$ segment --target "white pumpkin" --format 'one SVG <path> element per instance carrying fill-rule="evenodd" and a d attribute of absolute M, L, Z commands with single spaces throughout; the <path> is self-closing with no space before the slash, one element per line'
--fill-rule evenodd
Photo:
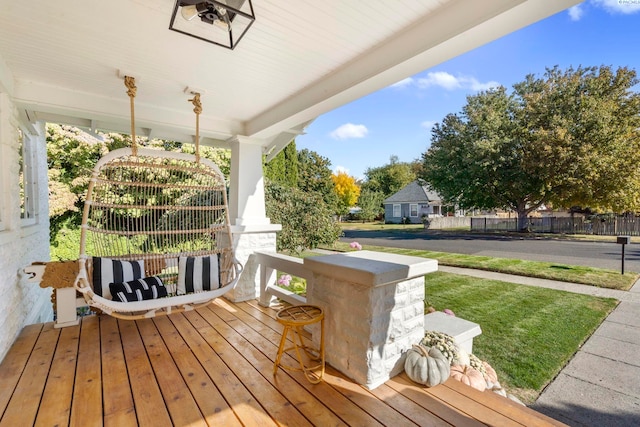
<path fill-rule="evenodd" d="M 405 362 L 405 370 L 410 379 L 420 384 L 424 384 L 429 388 L 444 382 L 449 378 L 450 372 L 450 366 L 447 358 L 435 347 L 427 348 L 421 345 L 414 344 L 407 354 Z"/>

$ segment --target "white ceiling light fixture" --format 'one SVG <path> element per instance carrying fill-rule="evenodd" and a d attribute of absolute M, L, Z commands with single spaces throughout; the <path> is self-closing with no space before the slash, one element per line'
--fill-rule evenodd
<path fill-rule="evenodd" d="M 233 50 L 245 34 L 254 21 L 255 17 L 251 0 L 176 0 L 170 24 L 169 29 L 189 36 Z"/>

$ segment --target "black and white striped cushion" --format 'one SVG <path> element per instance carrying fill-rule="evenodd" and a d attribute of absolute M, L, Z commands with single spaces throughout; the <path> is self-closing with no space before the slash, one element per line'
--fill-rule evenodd
<path fill-rule="evenodd" d="M 179 257 L 178 263 L 179 269 L 178 275 L 177 294 L 183 294 L 203 291 L 217 289 L 220 287 L 219 268 L 218 256 L 214 255 L 210 256 L 188 257 Z"/>
<path fill-rule="evenodd" d="M 144 260 L 132 261 L 128 261 L 116 260 L 108 258 L 94 257 L 92 266 L 93 268 L 92 279 L 93 289 L 96 294 L 108 299 L 113 298 L 109 288 L 109 284 L 114 283 L 121 283 L 139 279 L 145 276 L 144 264 Z"/>
<path fill-rule="evenodd" d="M 128 302 L 155 299 L 168 296 L 167 290 L 160 278 L 155 276 L 154 276 L 121 283 L 112 283 L 108 285 L 114 301 Z"/>

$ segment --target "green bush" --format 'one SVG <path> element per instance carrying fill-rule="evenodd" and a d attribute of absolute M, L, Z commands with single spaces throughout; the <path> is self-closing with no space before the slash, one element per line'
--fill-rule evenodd
<path fill-rule="evenodd" d="M 331 245 L 341 236 L 342 231 L 339 225 L 334 219 L 332 214 L 320 195 L 312 193 L 307 193 L 295 188 L 287 187 L 274 183 L 267 183 L 265 187 L 266 213 L 273 223 L 282 224 L 282 231 L 278 233 L 277 244 L 277 250 L 298 253 L 306 249 L 313 249 L 321 245 Z"/>

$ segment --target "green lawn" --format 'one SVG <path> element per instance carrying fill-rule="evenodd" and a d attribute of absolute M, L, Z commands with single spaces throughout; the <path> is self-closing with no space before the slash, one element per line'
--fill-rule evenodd
<path fill-rule="evenodd" d="M 474 355 L 489 362 L 497 371 L 502 385 L 527 403 L 532 403 L 544 387 L 553 379 L 579 348 L 617 304 L 616 300 L 588 296 L 547 289 L 443 273 L 435 273 L 425 276 L 427 301 L 438 310 L 451 309 L 460 317 L 477 323 L 481 326 L 482 334 L 474 339 Z"/>
<path fill-rule="evenodd" d="M 546 262 L 531 261 L 505 258 L 500 258 L 408 249 L 364 245 L 362 249 L 437 259 L 440 265 L 470 268 L 548 279 L 570 282 L 612 289 L 628 290 L 638 278 L 638 273 L 630 272 L 621 275 L 619 271 L 613 270 Z M 343 251 L 351 250 L 348 243 L 338 241 L 331 249 Z"/>

